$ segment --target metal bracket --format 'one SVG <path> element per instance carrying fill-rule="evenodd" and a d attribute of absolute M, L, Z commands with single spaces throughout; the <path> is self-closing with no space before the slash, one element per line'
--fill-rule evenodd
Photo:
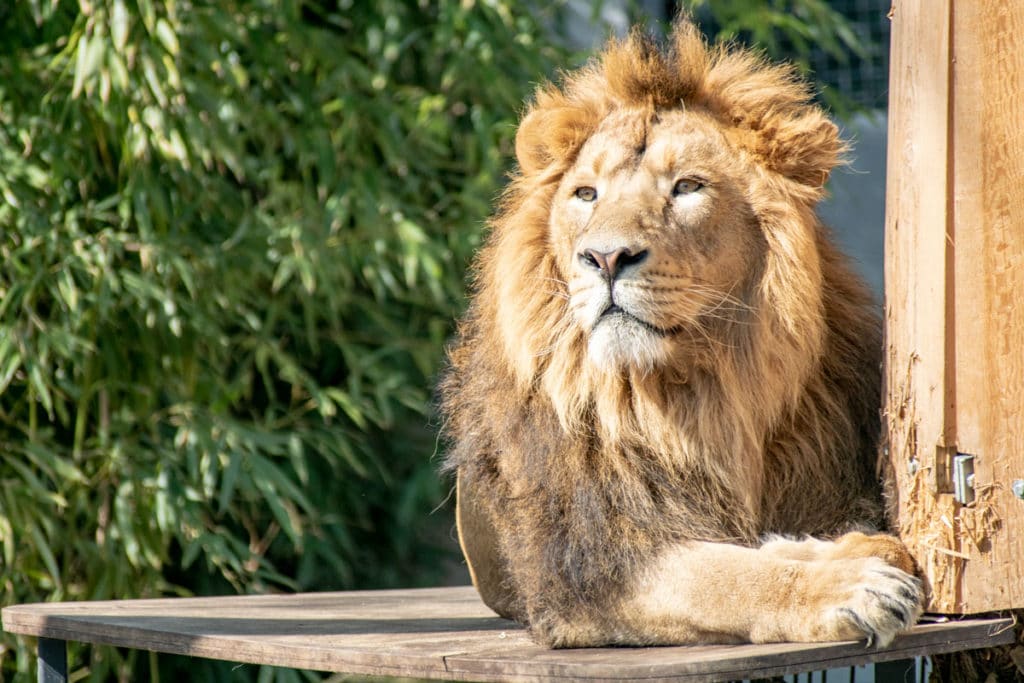
<path fill-rule="evenodd" d="M 967 505 L 974 502 L 975 498 L 974 455 L 959 453 L 953 457 L 953 491 L 955 500 L 963 505 Z"/>
<path fill-rule="evenodd" d="M 66 642 L 62 640 L 40 637 L 37 644 L 38 656 L 37 683 L 67 683 L 68 679 L 67 665 Z"/>

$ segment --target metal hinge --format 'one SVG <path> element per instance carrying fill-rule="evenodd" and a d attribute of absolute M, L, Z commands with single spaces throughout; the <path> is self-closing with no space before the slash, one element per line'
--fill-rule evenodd
<path fill-rule="evenodd" d="M 974 464 L 975 456 L 958 452 L 953 458 L 953 469 L 952 474 L 954 499 L 961 504 L 966 505 L 973 503 L 975 499 L 975 485 Z"/>

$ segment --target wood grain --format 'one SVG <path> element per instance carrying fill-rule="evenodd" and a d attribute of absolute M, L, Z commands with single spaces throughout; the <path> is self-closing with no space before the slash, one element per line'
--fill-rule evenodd
<path fill-rule="evenodd" d="M 407 676 L 455 680 L 650 680 L 709 681 L 777 675 L 995 645 L 1012 641 L 1011 621 L 996 619 L 921 625 L 899 638 L 886 650 L 865 649 L 864 642 L 569 650 L 549 650 L 535 645 L 521 627 L 495 616 L 481 603 L 472 587 L 412 590 L 38 604 L 7 607 L 2 610 L 3 628 L 13 633 L 249 663 L 369 675 Z"/>
<path fill-rule="evenodd" d="M 965 561 L 960 613 L 1024 607 L 1024 503 L 1011 492 L 1012 479 L 1024 479 L 1024 300 L 1024 90 L 1024 4 L 1007 0 L 987 3 L 957 3 L 954 16 L 953 113 L 953 219 L 955 226 L 956 423 L 959 451 L 975 455 L 976 504 L 958 512 L 962 551 L 971 558 Z"/>
<path fill-rule="evenodd" d="M 945 552 L 954 543 L 941 520 L 953 497 L 949 469 L 955 448 L 955 377 L 945 372 L 954 348 L 949 312 L 952 282 L 950 240 L 949 172 L 951 9 L 950 0 L 905 0 L 894 3 L 892 16 L 885 250 L 885 323 L 886 327 L 884 413 L 887 428 L 889 456 L 897 481 L 898 526 L 900 534 L 923 571 L 931 609 L 941 612 L 956 611 L 955 581 L 950 580 L 957 568 Z"/>
<path fill-rule="evenodd" d="M 1012 480 L 1024 478 L 1024 309 L 1017 300 L 1024 291 L 1024 160 L 1024 4 L 1007 0 L 985 3 L 952 3 L 947 0 L 899 0 L 894 5 L 891 60 L 886 239 L 886 414 L 890 457 L 898 482 L 898 520 L 900 533 L 926 575 L 931 611 L 962 614 L 1024 607 L 1024 534 L 1024 503 L 1011 495 Z M 950 469 L 956 452 L 975 455 L 975 502 L 965 506 L 954 500 Z"/>

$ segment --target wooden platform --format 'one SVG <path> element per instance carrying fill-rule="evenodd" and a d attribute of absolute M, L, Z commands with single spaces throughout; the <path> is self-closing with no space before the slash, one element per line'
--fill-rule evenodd
<path fill-rule="evenodd" d="M 472 587 L 412 590 L 38 604 L 11 606 L 1 610 L 4 631 L 60 641 L 78 641 L 231 661 L 347 673 L 461 680 L 640 680 L 713 681 L 766 676 L 855 665 L 1009 643 L 1013 637 L 1010 619 L 993 619 L 919 625 L 884 650 L 866 649 L 864 643 L 800 644 L 601 649 L 552 651 L 536 646 L 519 626 L 496 617 L 481 603 Z"/>

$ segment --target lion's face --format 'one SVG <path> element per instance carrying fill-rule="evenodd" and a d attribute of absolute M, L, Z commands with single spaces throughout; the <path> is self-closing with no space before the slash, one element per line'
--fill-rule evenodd
<path fill-rule="evenodd" d="M 551 211 L 551 236 L 561 273 L 566 281 L 572 318 L 587 338 L 589 360 L 598 367 L 655 367 L 698 340 L 704 346 L 728 342 L 714 337 L 750 315 L 750 288 L 759 271 L 766 243 L 743 193 L 742 179 L 750 172 L 711 120 L 697 112 L 676 111 L 655 113 L 648 109 L 629 109 L 610 115 L 584 145 L 562 179 Z"/>

